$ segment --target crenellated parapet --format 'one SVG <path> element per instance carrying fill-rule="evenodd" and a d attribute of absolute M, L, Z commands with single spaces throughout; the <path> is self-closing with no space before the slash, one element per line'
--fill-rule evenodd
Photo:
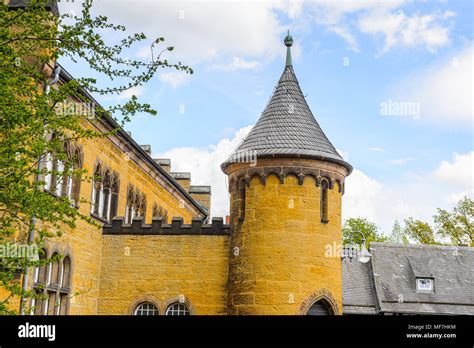
<path fill-rule="evenodd" d="M 106 235 L 230 235 L 231 231 L 231 226 L 223 223 L 223 218 L 219 217 L 212 218 L 212 224 L 205 224 L 201 218 L 193 218 L 191 224 L 183 224 L 183 218 L 179 217 L 173 217 L 171 224 L 164 223 L 163 218 L 159 217 L 153 219 L 151 224 L 145 224 L 143 217 L 136 217 L 133 219 L 131 224 L 126 224 L 123 217 L 115 217 L 111 224 L 107 224 L 103 226 L 103 234 Z"/>

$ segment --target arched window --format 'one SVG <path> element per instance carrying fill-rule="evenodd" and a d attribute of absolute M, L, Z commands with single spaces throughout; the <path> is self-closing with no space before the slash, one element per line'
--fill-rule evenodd
<path fill-rule="evenodd" d="M 71 276 L 71 264 L 69 256 L 66 256 L 62 261 L 61 274 L 59 282 L 60 286 L 57 294 L 58 300 L 57 306 L 55 314 L 62 315 L 66 315 L 68 311 L 69 306 L 70 292 L 71 284 L 70 286 Z"/>
<path fill-rule="evenodd" d="M 107 170 L 105 173 L 104 178 L 102 184 L 102 194 L 103 196 L 101 208 L 102 208 L 99 213 L 101 217 L 102 217 L 107 220 L 110 220 L 109 214 L 110 210 L 110 206 L 111 200 L 110 201 L 111 191 L 111 179 L 110 172 Z"/>
<path fill-rule="evenodd" d="M 30 314 L 41 315 L 63 315 L 67 314 L 68 310 L 71 287 L 71 262 L 68 255 L 61 259 L 58 253 L 54 253 L 52 257 L 47 261 L 49 262 L 46 266 L 41 265 L 35 268 L 34 277 L 34 289 L 35 295 L 30 304 Z M 47 254 L 46 250 L 40 250 L 39 260 L 47 260 Z"/>
<path fill-rule="evenodd" d="M 320 208 L 321 222 L 323 223 L 327 223 L 329 222 L 328 217 L 328 195 L 329 183 L 326 179 L 322 179 L 321 182 L 321 191 Z"/>
<path fill-rule="evenodd" d="M 92 206 L 91 213 L 96 215 L 99 216 L 99 212 L 101 212 L 102 204 L 103 200 L 102 179 L 102 169 L 100 164 L 97 164 L 95 169 L 94 172 L 94 178 L 92 184 Z"/>
<path fill-rule="evenodd" d="M 331 308 L 330 310 L 330 306 L 323 300 L 322 300 L 315 302 L 309 309 L 306 314 L 307 315 L 313 315 L 317 316 L 322 315 L 331 315 L 333 314 Z"/>
<path fill-rule="evenodd" d="M 44 288 L 46 284 L 47 275 L 48 269 L 48 265 L 44 262 L 47 258 L 47 251 L 44 249 L 40 249 L 38 257 L 39 265 L 35 267 L 33 274 L 34 285 L 34 296 L 31 300 L 30 307 L 30 315 L 40 315 L 44 313 L 43 308 L 43 304 Z"/>
<path fill-rule="evenodd" d="M 184 303 L 177 302 L 169 305 L 166 310 L 165 315 L 190 315 L 190 312 L 188 306 Z"/>
<path fill-rule="evenodd" d="M 145 194 L 141 194 L 138 201 L 138 205 L 137 208 L 138 212 L 137 216 L 139 216 L 145 218 L 146 213 L 147 201 L 146 196 Z"/>
<path fill-rule="evenodd" d="M 76 206 L 79 202 L 80 196 L 80 192 L 81 176 L 77 173 L 72 173 L 71 178 L 71 188 L 70 192 L 71 192 L 69 196 L 73 202 Z M 77 146 L 72 161 L 72 170 L 75 171 L 80 170 L 82 167 L 83 156 L 82 149 Z"/>
<path fill-rule="evenodd" d="M 55 286 L 59 286 L 60 282 L 61 272 L 60 274 L 61 268 L 61 263 L 60 265 L 59 255 L 55 252 L 52 257 L 52 261 L 50 264 L 51 271 L 50 280 L 50 285 Z"/>
<path fill-rule="evenodd" d="M 34 283 L 37 284 L 45 283 L 46 277 L 47 266 L 43 263 L 35 267 L 34 274 Z M 39 252 L 39 256 L 38 258 L 40 262 L 44 262 L 45 259 L 46 261 L 47 255 L 47 251 L 44 249 L 40 249 Z"/>
<path fill-rule="evenodd" d="M 142 196 L 141 197 L 141 192 L 137 189 L 135 193 L 134 199 L 133 202 L 133 214 L 132 219 L 137 216 L 140 216 L 140 208 Z"/>
<path fill-rule="evenodd" d="M 149 302 L 143 302 L 139 304 L 138 304 L 135 309 L 134 311 L 134 315 L 141 316 L 150 316 L 159 315 L 159 311 L 158 309 L 153 303 Z"/>
<path fill-rule="evenodd" d="M 127 200 L 125 216 L 125 222 L 129 224 L 130 224 L 132 220 L 135 215 L 134 205 L 136 193 L 134 187 L 130 184 L 127 191 Z"/>
<path fill-rule="evenodd" d="M 119 181 L 116 175 L 114 175 L 112 180 L 111 189 L 111 198 L 110 209 L 109 220 L 112 220 L 116 215 L 117 217 L 118 201 L 119 185 Z"/>
<path fill-rule="evenodd" d="M 61 281 L 60 283 L 62 288 L 66 288 L 66 289 L 70 287 L 70 259 L 67 255 L 63 260 L 62 264 L 62 268 Z"/>
<path fill-rule="evenodd" d="M 152 218 L 159 217 L 160 217 L 160 210 L 158 205 L 156 204 L 158 203 L 154 203 L 152 209 Z"/>
<path fill-rule="evenodd" d="M 53 161 L 53 157 L 52 153 L 47 153 L 44 157 L 43 166 L 42 166 L 44 174 L 44 179 L 43 177 L 44 185 L 44 190 L 46 191 L 50 191 L 52 186 L 52 179 Z"/>

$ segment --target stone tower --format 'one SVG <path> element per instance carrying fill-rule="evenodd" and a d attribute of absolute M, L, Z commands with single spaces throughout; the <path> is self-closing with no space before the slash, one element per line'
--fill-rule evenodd
<path fill-rule="evenodd" d="M 341 258 L 335 251 L 342 242 L 341 229 L 341 200 L 344 189 L 344 181 L 352 169 L 351 165 L 344 161 L 321 129 L 307 104 L 293 70 L 291 55 L 292 37 L 288 34 L 284 42 L 287 47 L 286 65 L 270 101 L 252 130 L 221 168 L 228 175 L 232 232 L 231 238 L 228 292 L 228 314 L 342 314 L 342 277 Z"/>

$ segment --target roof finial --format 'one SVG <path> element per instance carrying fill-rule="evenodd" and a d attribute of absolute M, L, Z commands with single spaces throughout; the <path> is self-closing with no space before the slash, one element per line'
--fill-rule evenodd
<path fill-rule="evenodd" d="M 291 47 L 293 43 L 293 39 L 289 33 L 289 29 L 288 32 L 288 33 L 284 40 L 284 43 L 287 48 L 286 65 L 287 66 L 291 66 L 292 64 L 291 51 Z"/>

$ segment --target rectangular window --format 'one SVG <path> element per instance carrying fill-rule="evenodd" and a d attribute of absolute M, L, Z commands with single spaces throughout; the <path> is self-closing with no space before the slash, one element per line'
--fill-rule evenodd
<path fill-rule="evenodd" d="M 417 291 L 429 292 L 433 292 L 434 286 L 434 279 L 428 278 L 417 278 L 417 282 L 416 285 Z"/>

